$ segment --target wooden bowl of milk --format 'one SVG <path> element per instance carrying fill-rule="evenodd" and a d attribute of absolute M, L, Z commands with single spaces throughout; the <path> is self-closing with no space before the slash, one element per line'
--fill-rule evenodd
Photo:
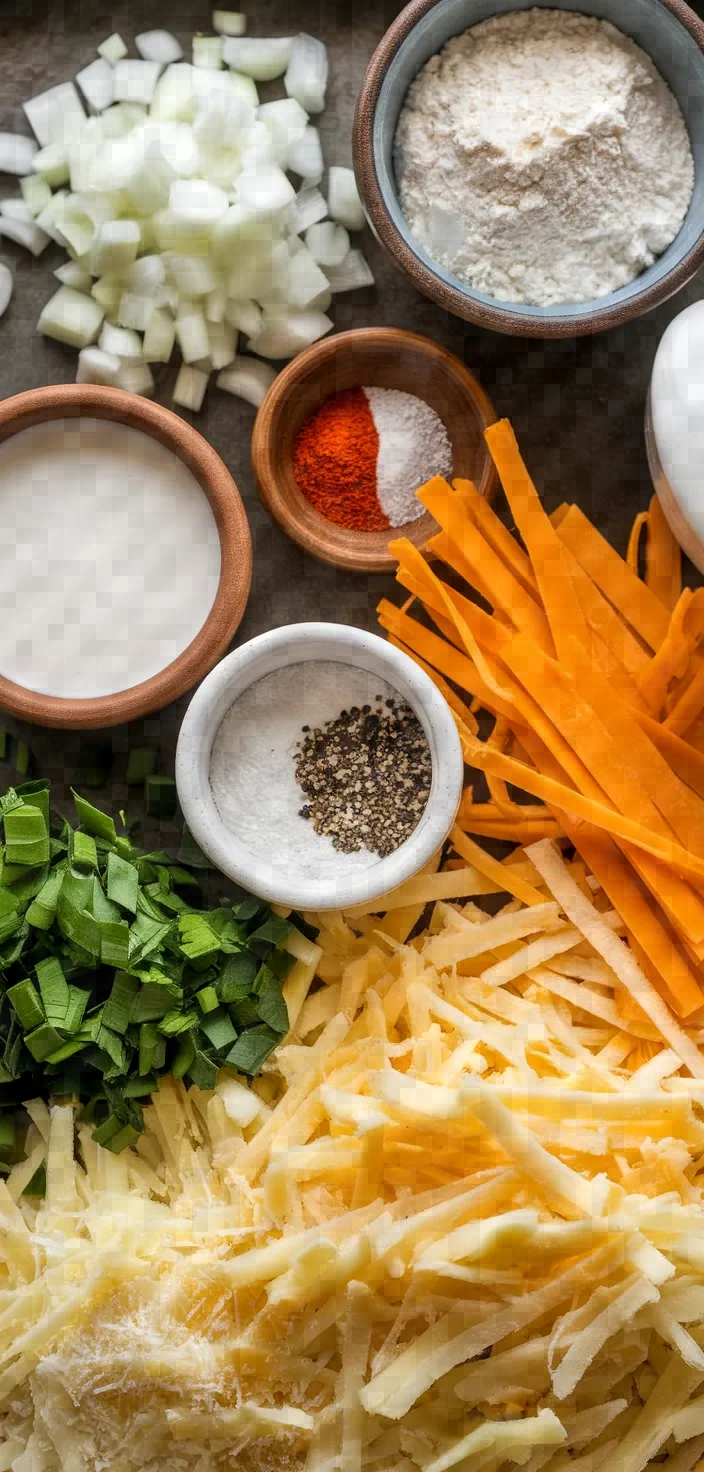
<path fill-rule="evenodd" d="M 105 727 L 137 719 L 165 706 L 194 686 L 225 652 L 241 620 L 251 583 L 251 541 L 246 514 L 236 485 L 219 456 L 194 429 L 165 408 L 117 389 L 84 385 L 59 385 L 24 392 L 0 403 L 0 705 L 18 717 L 44 726 L 83 729 Z"/>

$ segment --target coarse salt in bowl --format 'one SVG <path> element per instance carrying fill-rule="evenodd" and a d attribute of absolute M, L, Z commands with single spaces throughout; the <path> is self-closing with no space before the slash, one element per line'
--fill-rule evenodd
<path fill-rule="evenodd" d="M 180 733 L 176 758 L 176 779 L 182 810 L 191 833 L 212 862 L 234 881 L 269 902 L 304 909 L 333 909 L 368 902 L 404 883 L 432 859 L 448 835 L 459 806 L 463 782 L 463 758 L 455 722 L 448 705 L 429 677 L 407 656 L 377 636 L 351 627 L 320 622 L 288 626 L 257 637 L 224 659 L 200 686 L 188 709 Z M 329 839 L 322 839 L 322 873 L 315 873 L 305 857 L 317 837 L 301 818 L 302 852 L 292 849 L 289 828 L 283 829 L 279 850 L 271 841 L 284 792 L 291 781 L 292 766 L 269 765 L 263 739 L 261 785 L 256 787 L 262 815 L 260 834 L 244 813 L 238 826 L 236 802 L 229 808 L 219 763 L 217 783 L 213 784 L 213 758 L 223 725 L 239 698 L 279 670 L 283 675 L 294 666 L 303 666 L 302 680 L 316 664 L 341 666 L 340 695 L 344 689 L 344 666 L 350 667 L 350 688 L 355 699 L 366 675 L 369 692 L 397 698 L 414 710 L 429 745 L 432 767 L 430 791 L 424 811 L 409 837 L 389 856 L 334 853 Z M 315 708 L 314 683 L 310 681 L 312 719 L 323 720 Z M 339 709 L 330 709 L 325 719 L 339 715 Z"/>

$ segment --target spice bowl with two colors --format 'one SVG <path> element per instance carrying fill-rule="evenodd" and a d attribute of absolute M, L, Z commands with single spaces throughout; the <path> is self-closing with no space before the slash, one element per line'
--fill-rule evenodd
<path fill-rule="evenodd" d="M 463 758 L 454 718 L 445 700 L 428 676 L 407 656 L 377 636 L 346 625 L 311 623 L 287 626 L 255 638 L 225 658 L 204 681 L 190 703 L 180 733 L 176 758 L 176 784 L 186 824 L 205 853 L 222 872 L 262 899 L 298 909 L 325 910 L 367 903 L 397 888 L 433 860 L 454 823 L 462 792 Z M 384 808 L 385 790 L 364 810 L 365 794 L 348 778 L 360 751 L 359 732 L 389 730 L 398 747 L 398 759 L 383 766 L 383 779 L 397 804 L 389 819 L 389 828 L 415 814 L 404 839 L 346 850 L 328 836 L 336 830 L 311 822 L 311 805 L 295 782 L 301 771 L 293 765 L 302 745 L 316 760 L 331 722 L 343 733 L 333 749 L 338 789 L 348 782 L 349 804 L 336 807 L 345 819 L 354 811 L 374 822 L 377 803 Z M 319 762 L 317 781 L 322 792 L 331 775 L 329 757 L 327 773 Z M 425 767 L 427 783 L 420 794 L 418 772 Z M 401 787 L 398 774 L 405 764 L 408 775 Z M 416 745 L 406 744 L 409 731 Z"/>
<path fill-rule="evenodd" d="M 473 481 L 482 495 L 491 500 L 496 484 L 495 472 L 483 438 L 484 429 L 497 419 L 492 403 L 470 371 L 444 348 L 417 334 L 396 329 L 368 328 L 344 333 L 317 343 L 294 359 L 278 376 L 259 410 L 253 433 L 252 458 L 260 498 L 282 530 L 312 556 L 347 570 L 368 573 L 394 572 L 396 564 L 387 543 L 402 535 L 422 547 L 438 528 L 429 513 L 382 530 L 359 530 L 336 524 L 313 505 L 299 485 L 295 470 L 295 452 L 300 433 L 324 405 L 349 390 L 392 389 L 411 396 L 436 414 L 447 449 L 447 463 L 434 465 L 408 488 L 410 493 L 433 473 L 443 472 Z"/>

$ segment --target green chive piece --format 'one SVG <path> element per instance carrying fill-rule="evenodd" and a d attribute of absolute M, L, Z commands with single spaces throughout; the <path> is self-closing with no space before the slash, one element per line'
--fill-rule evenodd
<path fill-rule="evenodd" d="M 249 997 L 244 997 L 229 1006 L 229 1013 L 237 1029 L 250 1027 L 258 1025 L 261 1021 L 255 1001 Z"/>
<path fill-rule="evenodd" d="M 272 912 L 265 922 L 249 937 L 250 943 L 258 942 L 277 947 L 283 939 L 287 936 L 293 927 L 289 919 L 282 919 Z"/>
<path fill-rule="evenodd" d="M 188 865 L 192 868 L 210 870 L 214 866 L 199 846 L 185 824 L 182 830 L 181 840 L 178 853 L 179 862 Z"/>
<path fill-rule="evenodd" d="M 204 915 L 199 913 L 188 913 L 180 916 L 178 921 L 179 943 L 181 951 L 187 958 L 194 960 L 219 950 L 219 939 L 215 932 Z"/>
<path fill-rule="evenodd" d="M 289 1030 L 289 1016 L 283 995 L 280 981 L 270 973 L 270 979 L 260 994 L 256 1006 L 261 1020 L 274 1030 L 280 1036 L 284 1036 Z"/>
<path fill-rule="evenodd" d="M 17 770 L 21 775 L 25 776 L 29 773 L 32 762 L 32 754 L 28 746 L 22 741 L 18 739 L 15 760 L 15 766 Z"/>
<path fill-rule="evenodd" d="M 158 1081 L 154 1073 L 141 1078 L 134 1077 L 126 1081 L 122 1087 L 123 1095 L 125 1099 L 135 1099 L 150 1095 L 158 1086 Z"/>
<path fill-rule="evenodd" d="M 92 835 L 77 830 L 72 832 L 69 847 L 69 855 L 71 863 L 79 869 L 91 869 L 97 871 L 98 867 L 98 860 L 95 840 Z"/>
<path fill-rule="evenodd" d="M 259 968 L 259 960 L 249 953 L 245 952 L 230 957 L 216 985 L 217 990 L 220 1001 L 225 1004 L 231 1003 L 249 995 Z"/>
<path fill-rule="evenodd" d="M 120 968 L 127 967 L 129 959 L 130 930 L 126 921 L 100 921 L 100 958 L 103 964 L 110 965 Z"/>
<path fill-rule="evenodd" d="M 50 820 L 50 783 L 48 779 L 36 779 L 19 785 L 16 789 L 17 796 L 24 802 L 38 808 L 43 814 L 48 829 Z"/>
<path fill-rule="evenodd" d="M 156 773 L 159 762 L 159 752 L 154 748 L 133 748 L 129 750 L 127 763 L 126 780 L 128 785 L 143 785 L 147 779 Z"/>
<path fill-rule="evenodd" d="M 0 800 L 0 812 L 3 817 L 17 808 L 24 806 L 23 798 L 19 797 L 15 789 L 10 787 L 4 796 Z"/>
<path fill-rule="evenodd" d="M 13 1150 L 15 1142 L 15 1118 L 11 1115 L 2 1115 L 0 1118 L 0 1149 L 4 1153 Z"/>
<path fill-rule="evenodd" d="M 54 1053 L 50 1054 L 45 1061 L 52 1065 L 59 1065 L 86 1048 L 86 1042 L 78 1038 L 72 1038 L 66 1042 Z"/>
<path fill-rule="evenodd" d="M 4 821 L 6 847 L 5 856 L 8 863 L 34 866 L 48 863 L 50 856 L 48 827 L 43 812 L 37 807 L 24 804 L 5 814 Z"/>
<path fill-rule="evenodd" d="M 139 1042 L 139 1056 L 138 1069 L 140 1075 L 148 1074 L 163 1067 L 165 1059 L 166 1041 L 152 1021 L 140 1025 Z"/>
<path fill-rule="evenodd" d="M 115 1154 L 119 1154 L 124 1149 L 129 1147 L 135 1143 L 139 1137 L 140 1131 L 130 1124 L 120 1125 L 111 1114 L 107 1120 L 92 1133 L 92 1139 L 98 1144 Z"/>
<path fill-rule="evenodd" d="M 100 925 L 88 911 L 87 906 L 92 902 L 93 892 L 93 883 L 90 877 L 77 876 L 66 870 L 63 876 L 62 884 L 57 903 L 57 918 L 60 930 L 65 937 L 90 955 L 99 958 L 101 949 Z"/>
<path fill-rule="evenodd" d="M 225 1061 L 250 1076 L 255 1074 L 280 1041 L 280 1036 L 265 1024 L 251 1028 L 241 1034 L 228 1054 Z"/>
<path fill-rule="evenodd" d="M 27 1048 L 37 1062 L 43 1062 L 62 1048 L 64 1041 L 54 1027 L 47 1021 L 32 1032 L 26 1035 L 24 1040 Z"/>
<path fill-rule="evenodd" d="M 9 988 L 7 994 L 21 1025 L 25 1031 L 29 1031 L 41 1025 L 45 1020 L 45 1013 L 41 998 L 30 979 L 26 979 Z"/>
<path fill-rule="evenodd" d="M 79 821 L 88 832 L 114 843 L 117 837 L 114 822 L 112 818 L 95 807 L 89 802 L 71 789 Z"/>
<path fill-rule="evenodd" d="M 157 1022 L 173 1012 L 174 1001 L 178 999 L 178 989 L 170 985 L 146 984 L 141 987 L 135 999 L 130 1020 L 134 1024 Z"/>
<path fill-rule="evenodd" d="M 97 1039 L 97 1046 L 108 1055 L 119 1071 L 123 1071 L 126 1063 L 126 1051 L 122 1038 L 106 1026 L 101 1025 Z"/>
<path fill-rule="evenodd" d="M 110 900 L 132 914 L 136 913 L 139 885 L 138 873 L 135 866 L 111 851 L 108 856 L 107 869 L 107 893 Z"/>
<path fill-rule="evenodd" d="M 45 931 L 50 929 L 55 917 L 58 898 L 61 889 L 64 871 L 60 868 L 56 868 L 50 874 L 26 913 L 26 920 L 36 929 Z"/>
<path fill-rule="evenodd" d="M 261 908 L 261 902 L 251 896 L 247 896 L 237 903 L 233 905 L 232 909 L 235 916 L 239 921 L 245 922 L 254 918 Z"/>
<path fill-rule="evenodd" d="M 145 784 L 145 795 L 146 809 L 149 816 L 165 819 L 170 819 L 175 816 L 177 804 L 176 784 L 173 778 L 166 776 L 152 775 L 147 777 Z"/>
<path fill-rule="evenodd" d="M 133 1005 L 140 989 L 138 980 L 132 976 L 123 972 L 118 972 L 114 979 L 110 995 L 103 1009 L 102 1019 L 103 1025 L 111 1029 L 116 1033 L 124 1035 L 130 1022 Z"/>
<path fill-rule="evenodd" d="M 199 991 L 196 995 L 196 999 L 200 1006 L 203 1013 L 209 1013 L 215 1011 L 219 1004 L 218 994 L 214 986 L 210 985 Z"/>
<path fill-rule="evenodd" d="M 296 962 L 296 958 L 287 951 L 276 949 L 267 956 L 266 964 L 269 969 L 281 982 L 285 981 Z"/>
<path fill-rule="evenodd" d="M 176 1010 L 172 1010 L 164 1016 L 158 1025 L 159 1030 L 164 1036 L 175 1037 L 192 1028 L 199 1020 L 197 1013 L 193 1011 L 185 1013 Z"/>
<path fill-rule="evenodd" d="M 63 1027 L 68 1009 L 70 997 L 69 989 L 60 962 L 53 957 L 38 962 L 35 969 L 47 1022 L 56 1027 Z"/>
<path fill-rule="evenodd" d="M 187 1069 L 187 1073 L 194 1084 L 204 1090 L 210 1090 L 214 1088 L 217 1080 L 218 1066 L 202 1052 L 196 1048 L 194 1057 Z"/>
<path fill-rule="evenodd" d="M 46 1193 L 46 1169 L 44 1165 L 41 1165 L 34 1174 L 24 1190 L 23 1195 L 29 1197 L 45 1197 Z"/>
<path fill-rule="evenodd" d="M 220 1051 L 234 1043 L 237 1037 L 237 1032 L 224 1008 L 210 1013 L 200 1021 L 200 1029 L 208 1039 L 210 1043 L 216 1050 Z"/>
<path fill-rule="evenodd" d="M 174 1078 L 179 1079 L 184 1077 L 196 1055 L 197 1049 L 192 1035 L 189 1030 L 181 1037 L 174 1057 L 171 1064 L 171 1073 Z"/>
<path fill-rule="evenodd" d="M 69 999 L 63 1028 L 71 1035 L 78 1032 L 82 1024 L 84 1016 L 90 997 L 90 992 L 80 987 L 70 984 L 69 989 Z"/>

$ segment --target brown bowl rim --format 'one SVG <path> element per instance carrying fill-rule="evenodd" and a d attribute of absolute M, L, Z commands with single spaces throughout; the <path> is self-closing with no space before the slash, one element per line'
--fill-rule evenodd
<path fill-rule="evenodd" d="M 236 484 L 218 454 L 195 429 L 165 407 L 115 388 L 72 384 L 54 385 L 28 390 L 0 402 L 0 442 L 36 424 L 57 419 L 88 416 L 121 422 L 150 435 L 175 454 L 192 472 L 212 507 L 220 540 L 221 568 L 216 598 L 203 625 L 186 649 L 159 673 L 140 683 L 110 695 L 72 699 L 47 695 L 29 689 L 0 675 L 0 705 L 16 717 L 45 727 L 81 730 L 108 727 L 139 719 L 166 706 L 191 688 L 208 672 L 226 650 L 244 614 L 251 582 L 252 558 L 251 539 L 246 512 Z"/>
<path fill-rule="evenodd" d="M 404 526 L 389 528 L 388 532 L 367 533 L 347 530 L 336 526 L 317 512 L 313 513 L 314 524 L 319 526 L 319 534 L 293 515 L 281 492 L 272 457 L 278 426 L 303 372 L 313 363 L 322 368 L 343 352 L 361 350 L 373 341 L 378 344 L 412 349 L 441 364 L 454 375 L 476 407 L 483 430 L 496 421 L 498 416 L 492 401 L 478 380 L 458 357 L 440 344 L 420 334 L 393 327 L 367 327 L 345 331 L 315 343 L 298 355 L 279 373 L 258 410 L 252 437 L 252 461 L 258 493 L 262 502 L 282 531 L 299 546 L 318 560 L 347 571 L 380 574 L 396 573 L 397 561 L 388 551 L 379 551 L 380 543 L 408 535 L 420 547 L 438 529 L 434 519 L 427 513 Z M 484 471 L 476 486 L 487 501 L 491 502 L 498 488 L 498 476 L 487 450 Z M 310 518 L 312 509 L 299 490 L 298 499 Z M 334 549 L 330 546 L 331 528 L 338 544 Z"/>
<path fill-rule="evenodd" d="M 371 227 L 411 283 L 425 296 L 458 317 L 480 327 L 506 334 L 540 339 L 569 338 L 610 330 L 642 315 L 668 300 L 690 281 L 704 261 L 704 227 L 692 248 L 663 278 L 629 300 L 585 314 L 541 319 L 539 323 L 512 309 L 484 304 L 442 281 L 410 250 L 388 213 L 375 168 L 373 144 L 373 125 L 378 99 L 386 72 L 398 49 L 421 19 L 444 0 L 411 0 L 385 32 L 370 61 L 358 96 L 353 125 L 353 159 L 357 183 Z M 684 0 L 656 0 L 681 23 L 704 55 L 704 23 Z"/>

